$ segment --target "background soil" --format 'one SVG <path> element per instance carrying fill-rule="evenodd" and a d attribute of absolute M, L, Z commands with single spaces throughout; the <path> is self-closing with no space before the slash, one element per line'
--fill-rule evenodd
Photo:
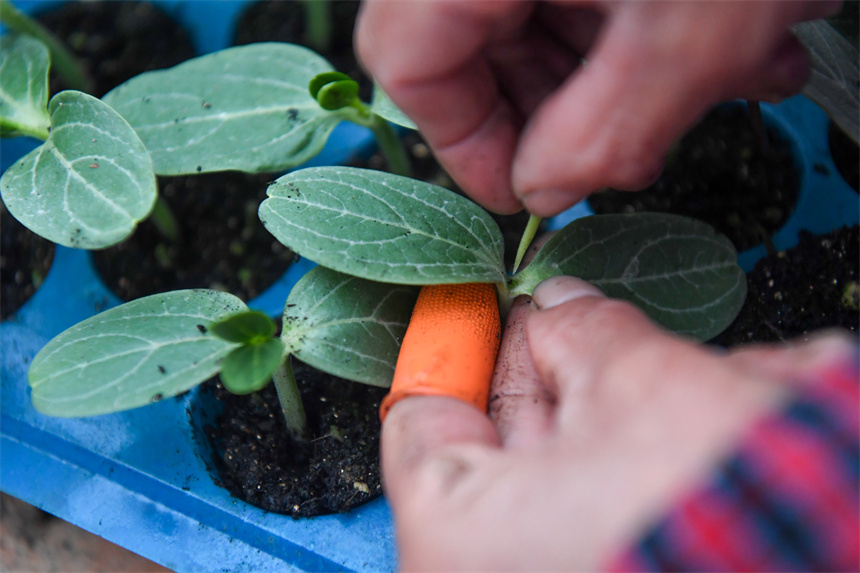
<path fill-rule="evenodd" d="M 748 342 L 774 342 L 807 337 L 809 333 L 825 328 L 836 327 L 856 333 L 860 332 L 860 249 L 860 233 L 857 225 L 822 235 L 803 233 L 797 246 L 760 260 L 747 276 L 749 294 L 737 319 L 712 342 L 724 346 L 732 346 Z"/>
<path fill-rule="evenodd" d="M 592 196 L 588 201 L 595 213 L 640 212 L 647 211 L 670 212 L 695 218 L 707 222 L 729 238 L 739 252 L 757 245 L 773 234 L 789 219 L 798 197 L 800 181 L 799 172 L 794 163 L 790 143 L 771 127 L 767 129 L 767 148 L 763 150 L 745 107 L 739 103 L 717 107 L 679 141 L 667 160 L 665 169 L 656 183 L 646 189 L 635 193 L 610 190 Z"/>
<path fill-rule="evenodd" d="M 194 49 L 185 30 L 159 8 L 152 3 L 125 0 L 116 2 L 68 2 L 49 10 L 42 10 L 37 15 L 38 21 L 51 31 L 72 50 L 94 82 L 93 96 L 100 97 L 118 85 L 135 76 L 146 71 L 170 67 L 195 56 Z M 69 88 L 53 71 L 51 78 L 51 94 Z"/>
<path fill-rule="evenodd" d="M 0 320 L 5 320 L 16 312 L 36 291 L 46 276 L 53 260 L 54 244 L 30 231 L 20 223 L 0 203 Z"/>
<path fill-rule="evenodd" d="M 285 273 L 295 255 L 280 243 L 264 228 L 257 215 L 258 206 L 266 197 L 266 187 L 275 176 L 229 172 L 183 177 L 159 178 L 160 197 L 169 205 L 181 228 L 181 240 L 175 243 L 161 234 L 150 219 L 144 220 L 130 238 L 115 246 L 93 253 L 94 264 L 105 284 L 123 300 L 128 301 L 146 295 L 186 288 L 207 288 L 229 292 L 246 301 L 259 295 Z"/>

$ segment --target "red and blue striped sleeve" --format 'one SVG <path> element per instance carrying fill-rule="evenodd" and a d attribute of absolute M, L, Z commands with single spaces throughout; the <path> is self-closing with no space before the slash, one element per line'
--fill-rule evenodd
<path fill-rule="evenodd" d="M 784 409 L 757 422 L 732 454 L 703 486 L 682 497 L 677 504 L 646 532 L 608 564 L 609 571 L 860 571 L 860 372 L 856 359 L 822 370 L 814 382 L 804 387 Z"/>

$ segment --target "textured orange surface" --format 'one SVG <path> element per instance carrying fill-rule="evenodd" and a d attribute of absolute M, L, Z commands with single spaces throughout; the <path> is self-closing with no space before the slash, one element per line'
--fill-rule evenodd
<path fill-rule="evenodd" d="M 500 342 L 501 327 L 495 286 L 488 283 L 468 283 L 455 285 L 430 285 L 422 287 L 401 347 L 390 392 L 381 405 L 380 416 L 383 420 L 394 403 L 408 396 L 421 395 L 448 396 L 460 399 L 486 412 L 489 387 Z"/>

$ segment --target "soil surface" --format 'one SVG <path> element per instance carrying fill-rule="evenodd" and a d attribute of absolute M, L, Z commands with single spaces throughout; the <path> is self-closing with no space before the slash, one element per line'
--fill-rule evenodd
<path fill-rule="evenodd" d="M 382 491 L 378 457 L 380 426 L 378 408 L 388 389 L 373 387 L 326 375 L 294 359 L 292 365 L 300 389 L 308 420 L 310 439 L 303 442 L 288 437 L 273 383 L 254 395 L 234 396 L 212 381 L 203 389 L 224 405 L 224 410 L 214 426 L 206 429 L 212 448 L 220 454 L 216 459 L 217 479 L 235 496 L 263 509 L 296 517 L 305 517 L 346 511 L 381 495 Z"/>
<path fill-rule="evenodd" d="M 174 243 L 159 232 L 150 218 L 141 223 L 133 235 L 118 245 L 93 253 L 95 265 L 103 281 L 117 296 L 126 301 L 151 294 L 186 288 L 205 288 L 227 291 L 247 301 L 257 296 L 284 274 L 295 255 L 280 243 L 264 228 L 257 215 L 258 206 L 266 197 L 266 188 L 274 175 L 250 175 L 231 172 L 159 179 L 160 195 L 172 210 L 181 227 L 181 243 Z"/>
<path fill-rule="evenodd" d="M 78 57 L 95 84 L 92 95 L 100 97 L 118 85 L 143 72 L 173 66 L 195 55 L 194 49 L 185 30 L 175 20 L 151 3 L 134 1 L 104 2 L 81 1 L 64 3 L 58 8 L 39 12 L 36 19 L 56 34 Z M 51 81 L 51 94 L 68 88 L 53 70 Z"/>
<path fill-rule="evenodd" d="M 829 123 L 829 145 L 833 161 L 841 177 L 853 188 L 855 192 L 860 192 L 860 147 L 843 131 L 832 122 Z"/>
<path fill-rule="evenodd" d="M 736 320 L 712 342 L 724 346 L 733 346 L 741 343 L 782 341 L 802 337 L 822 328 L 837 327 L 856 333 L 860 331 L 860 234 L 856 225 L 850 228 L 845 227 L 828 234 L 814 236 L 807 232 L 802 233 L 799 244 L 793 248 L 762 259 L 747 276 L 748 294 L 744 305 Z"/>
<path fill-rule="evenodd" d="M 307 46 L 305 39 L 305 8 L 306 0 L 261 0 L 250 4 L 237 21 L 234 44 L 241 45 L 259 42 L 283 42 Z M 332 20 L 332 44 L 325 50 L 312 48 L 328 60 L 336 70 L 346 74 L 360 84 L 360 98 L 368 103 L 372 94 L 372 81 L 365 75 L 357 61 L 353 49 L 353 33 L 360 2 L 353 0 L 330 0 Z"/>
<path fill-rule="evenodd" d="M 689 216 L 707 222 L 729 238 L 740 252 L 757 245 L 775 233 L 787 220 L 793 211 L 799 192 L 799 173 L 794 163 L 790 143 L 775 130 L 768 128 L 767 152 L 763 152 L 757 136 L 745 107 L 741 105 L 725 105 L 712 111 L 680 141 L 667 160 L 666 166 L 658 181 L 646 189 L 635 193 L 610 190 L 592 196 L 588 201 L 595 213 L 637 212 L 649 211 L 668 212 Z"/>
<path fill-rule="evenodd" d="M 16 312 L 37 290 L 47 275 L 53 260 L 54 244 L 30 231 L 15 219 L 4 206 L 0 205 L 0 320 L 4 320 Z"/>

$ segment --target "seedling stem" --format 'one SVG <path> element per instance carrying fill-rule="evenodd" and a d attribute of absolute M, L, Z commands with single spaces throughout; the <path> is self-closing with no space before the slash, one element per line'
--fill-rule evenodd
<path fill-rule="evenodd" d="M 280 367 L 273 373 L 273 380 L 288 432 L 295 438 L 302 440 L 307 438 L 307 421 L 296 380 L 290 365 L 288 357 Z"/>

